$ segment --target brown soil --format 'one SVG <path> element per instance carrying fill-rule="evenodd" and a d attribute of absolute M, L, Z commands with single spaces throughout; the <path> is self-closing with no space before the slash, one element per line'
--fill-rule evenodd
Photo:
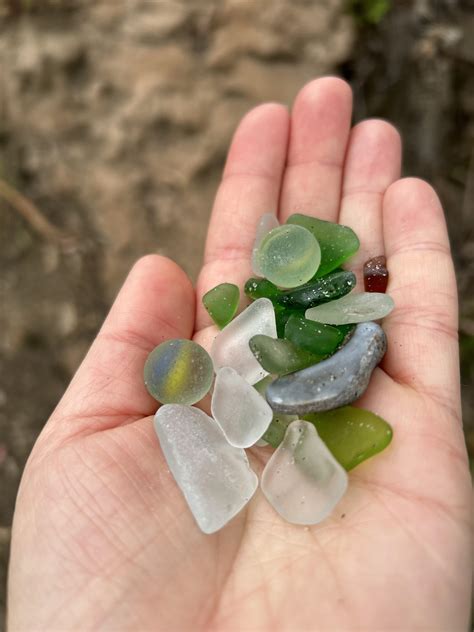
<path fill-rule="evenodd" d="M 350 79 L 356 93 L 356 118 L 375 115 L 387 117 L 398 125 L 404 134 L 407 173 L 428 177 L 438 187 L 445 202 L 462 293 L 462 326 L 465 337 L 474 335 L 474 223 L 472 211 L 474 196 L 474 15 L 469 2 L 400 2 L 378 27 L 358 26 L 344 11 L 344 0 L 235 0 L 100 2 L 73 0 L 0 0 L 0 177 L 32 201 L 45 217 L 71 239 L 35 230 L 34 216 L 27 219 L 0 200 L 0 489 L 0 581 L 5 574 L 9 534 L 17 486 L 31 446 L 81 360 L 132 263 L 144 253 L 159 252 L 174 258 L 194 279 L 200 262 L 207 220 L 232 131 L 243 113 L 264 99 L 290 103 L 301 85 L 314 76 L 337 71 Z M 468 440 L 472 445 L 474 363 L 470 351 L 465 358 L 465 400 Z"/>

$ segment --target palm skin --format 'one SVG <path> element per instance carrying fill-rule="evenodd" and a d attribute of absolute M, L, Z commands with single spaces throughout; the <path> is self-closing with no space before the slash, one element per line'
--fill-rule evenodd
<path fill-rule="evenodd" d="M 211 219 L 205 260 L 196 291 L 176 264 L 157 256 L 146 257 L 135 265 L 89 353 L 35 445 L 23 477 L 15 513 L 9 583 L 9 630 L 168 630 L 463 630 L 468 625 L 470 586 L 470 479 L 461 429 L 456 331 L 456 286 L 442 211 L 434 191 L 421 180 L 400 179 L 400 141 L 394 128 L 381 121 L 366 121 L 350 129 L 351 99 L 349 87 L 339 79 L 327 78 L 310 82 L 297 96 L 291 117 L 283 106 L 268 103 L 247 114 L 235 134 Z M 386 252 L 391 276 L 389 288 L 397 307 L 384 323 L 390 349 L 359 404 L 385 417 L 395 430 L 390 449 L 351 472 L 349 490 L 331 517 L 318 526 L 302 528 L 283 522 L 258 491 L 246 509 L 219 533 L 207 537 L 198 530 L 165 463 L 151 425 L 156 406 L 142 384 L 142 367 L 149 350 L 167 338 L 192 336 L 207 347 L 215 332 L 199 302 L 203 293 L 221 281 L 241 283 L 250 275 L 250 253 L 257 217 L 277 207 L 282 221 L 292 212 L 303 212 L 352 226 L 361 238 L 361 250 L 350 266 L 359 272 L 364 259 Z M 269 453 L 261 448 L 251 456 L 254 468 L 260 470 Z"/>

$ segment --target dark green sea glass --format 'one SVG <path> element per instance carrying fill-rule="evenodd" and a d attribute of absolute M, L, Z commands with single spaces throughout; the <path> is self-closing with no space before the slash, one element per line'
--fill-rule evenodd
<path fill-rule="evenodd" d="M 239 304 L 240 292 L 238 286 L 230 283 L 223 283 L 218 285 L 206 293 L 202 299 L 204 306 L 217 326 L 221 329 L 227 325 L 232 320 L 236 313 Z"/>
<path fill-rule="evenodd" d="M 353 272 L 347 271 L 338 271 L 294 289 L 281 292 L 274 298 L 278 303 L 290 308 L 303 308 L 307 309 L 314 306 L 329 302 L 347 295 L 356 286 L 356 278 Z"/>
<path fill-rule="evenodd" d="M 274 305 L 275 315 L 277 330 L 277 334 L 279 338 L 285 338 L 285 328 L 288 320 L 292 316 L 304 317 L 305 309 L 299 310 L 288 309 L 280 305 Z"/>
<path fill-rule="evenodd" d="M 263 335 L 256 335 L 251 338 L 249 342 L 249 346 L 257 360 L 265 370 L 272 374 L 279 375 L 285 375 L 302 369 L 317 363 L 322 360 L 324 356 L 317 355 L 296 347 L 293 343 L 288 340 L 282 339 L 276 339 Z"/>
<path fill-rule="evenodd" d="M 304 227 L 312 233 L 319 243 L 321 250 L 321 261 L 316 276 L 321 277 L 332 271 L 357 252 L 360 244 L 358 237 L 351 228 L 337 224 L 301 214 L 292 214 L 287 221 L 288 224 L 295 224 Z"/>
<path fill-rule="evenodd" d="M 288 319 L 285 326 L 285 338 L 291 341 L 298 347 L 315 354 L 322 355 L 330 355 L 336 351 L 344 338 L 344 333 L 335 327 L 308 320 L 302 316 L 292 314 Z"/>
<path fill-rule="evenodd" d="M 319 435 L 337 460 L 346 470 L 350 470 L 364 461 L 378 453 L 388 446 L 392 438 L 392 430 L 389 424 L 381 418 L 370 411 L 350 406 L 347 406 L 321 413 L 312 413 L 303 415 L 303 419 L 314 424 Z"/>

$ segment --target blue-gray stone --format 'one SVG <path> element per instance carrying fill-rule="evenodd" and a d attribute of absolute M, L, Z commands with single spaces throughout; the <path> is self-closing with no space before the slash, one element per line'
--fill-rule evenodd
<path fill-rule="evenodd" d="M 269 385 L 266 391 L 266 398 L 273 410 L 288 414 L 298 414 L 325 411 L 347 405 L 359 398 L 366 391 L 372 372 L 385 354 L 387 345 L 385 333 L 379 325 L 373 322 L 358 324 L 348 343 L 328 359 L 307 368 L 277 379 Z"/>

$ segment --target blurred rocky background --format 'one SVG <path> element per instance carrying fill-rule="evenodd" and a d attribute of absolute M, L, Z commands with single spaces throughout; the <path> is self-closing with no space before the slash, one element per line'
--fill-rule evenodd
<path fill-rule="evenodd" d="M 474 455 L 474 65 L 474 5 L 472 0 L 157 0 L 0 0 L 0 585 L 5 581 L 11 520 L 21 472 L 35 438 L 57 402 L 93 338 L 129 268 L 141 254 L 156 251 L 172 257 L 195 279 L 202 253 L 207 221 L 232 131 L 246 110 L 265 99 L 290 103 L 301 86 L 314 76 L 336 73 L 350 80 L 355 94 L 355 120 L 370 116 L 386 117 L 402 130 L 405 149 L 405 173 L 427 178 L 437 187 L 445 204 L 461 294 L 461 346 L 466 436 L 470 453 Z M 0 587 L 0 622 L 4 605 L 3 591 Z"/>

